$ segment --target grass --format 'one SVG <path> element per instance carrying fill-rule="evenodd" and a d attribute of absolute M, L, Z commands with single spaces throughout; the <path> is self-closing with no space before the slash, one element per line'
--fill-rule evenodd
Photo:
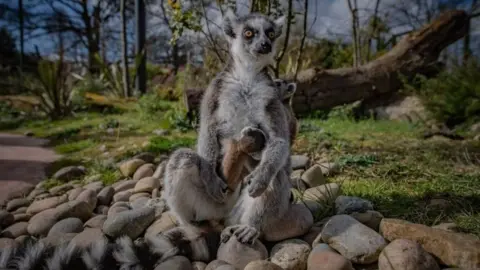
<path fill-rule="evenodd" d="M 305 153 L 318 162 L 335 161 L 340 165 L 341 172 L 328 181 L 341 183 L 344 195 L 357 196 L 373 201 L 376 209 L 387 217 L 404 219 L 414 222 L 429 225 L 435 225 L 442 222 L 455 222 L 463 231 L 480 235 L 480 147 L 480 143 L 472 141 L 421 140 L 422 128 L 399 122 L 366 120 L 358 122 L 334 119 L 324 121 L 305 119 L 301 124 L 310 127 L 300 132 L 298 140 L 294 147 L 296 152 Z M 439 199 L 444 203 L 439 206 L 431 203 L 433 199 Z"/>

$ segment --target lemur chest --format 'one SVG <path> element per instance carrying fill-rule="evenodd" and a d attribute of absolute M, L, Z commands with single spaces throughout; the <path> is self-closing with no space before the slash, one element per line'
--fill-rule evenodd
<path fill-rule="evenodd" d="M 251 86 L 247 86 L 240 84 L 232 84 L 223 91 L 219 99 L 220 101 L 217 112 L 217 116 L 220 121 L 220 125 L 222 136 L 228 138 L 230 137 L 237 138 L 243 128 L 249 126 L 258 126 L 266 120 L 267 116 L 267 106 L 275 96 L 275 90 L 267 84 L 259 83 Z"/>

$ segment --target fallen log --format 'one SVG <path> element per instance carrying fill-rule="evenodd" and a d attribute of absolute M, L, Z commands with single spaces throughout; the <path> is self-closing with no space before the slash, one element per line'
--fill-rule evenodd
<path fill-rule="evenodd" d="M 336 106 L 350 103 L 360 100 L 368 100 L 383 94 L 398 91 L 402 85 L 399 74 L 408 78 L 416 74 L 431 73 L 433 67 L 438 65 L 437 60 L 441 51 L 448 46 L 466 35 L 469 21 L 469 17 L 464 11 L 456 10 L 451 10 L 441 14 L 437 19 L 417 31 L 411 33 L 401 39 L 397 45 L 384 55 L 370 62 L 356 68 L 345 68 L 326 70 L 315 68 L 300 71 L 297 77 L 297 89 L 292 102 L 294 112 L 298 114 L 320 109 L 329 109 Z M 189 89 L 184 92 L 184 101 L 189 111 L 197 111 L 204 89 Z M 291 80 L 288 76 L 284 79 Z"/>

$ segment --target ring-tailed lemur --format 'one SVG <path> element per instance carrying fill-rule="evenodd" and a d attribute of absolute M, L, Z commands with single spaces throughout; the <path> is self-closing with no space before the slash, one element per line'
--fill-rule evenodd
<path fill-rule="evenodd" d="M 290 145 L 293 145 L 298 131 L 298 125 L 297 120 L 293 111 L 292 102 L 293 96 L 296 90 L 296 82 L 288 82 L 282 79 L 275 79 L 274 81 L 276 86 L 279 91 L 280 98 L 281 98 L 285 108 L 287 112 L 287 116 L 288 120 L 290 136 Z"/>
<path fill-rule="evenodd" d="M 197 221 L 225 219 L 226 226 L 232 226 L 226 231 L 235 234 L 240 242 L 251 243 L 261 234 L 276 226 L 289 209 L 290 189 L 291 185 L 288 179 L 291 171 L 290 160 L 289 128 L 287 115 L 273 80 L 267 71 L 267 67 L 274 60 L 276 39 L 282 34 L 284 17 L 274 20 L 260 14 L 254 14 L 238 17 L 231 11 L 227 11 L 223 28 L 230 45 L 230 59 L 223 72 L 219 73 L 209 86 L 203 96 L 200 109 L 200 127 L 197 148 L 197 153 L 191 150 L 181 149 L 173 153 L 167 166 L 164 182 L 166 201 L 170 208 L 176 215 L 181 224 L 192 224 Z M 231 194 L 227 195 L 227 185 L 217 172 L 226 150 L 225 143 L 232 138 L 238 140 L 242 135 L 244 129 L 250 127 L 258 128 L 263 131 L 266 137 L 266 145 L 262 152 L 260 162 L 244 179 L 245 185 L 241 185 Z M 228 233 L 223 235 L 223 240 L 229 237 Z"/>

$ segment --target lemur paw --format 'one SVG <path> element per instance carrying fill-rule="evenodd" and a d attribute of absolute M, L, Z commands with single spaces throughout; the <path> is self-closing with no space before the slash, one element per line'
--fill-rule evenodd
<path fill-rule="evenodd" d="M 263 192 L 267 189 L 268 185 L 268 181 L 263 181 L 261 177 L 254 170 L 253 172 L 245 177 L 245 180 L 248 186 L 247 190 L 250 196 L 253 198 L 257 197 L 263 194 Z"/>
<path fill-rule="evenodd" d="M 235 230 L 234 234 L 239 242 L 243 243 L 244 244 L 252 245 L 259 236 L 259 233 L 257 229 L 248 225 L 241 225 Z"/>
<path fill-rule="evenodd" d="M 220 239 L 221 237 L 221 242 L 224 243 L 228 242 L 231 237 L 237 229 L 238 229 L 239 225 L 235 225 L 227 227 L 221 232 L 221 234 Z"/>

